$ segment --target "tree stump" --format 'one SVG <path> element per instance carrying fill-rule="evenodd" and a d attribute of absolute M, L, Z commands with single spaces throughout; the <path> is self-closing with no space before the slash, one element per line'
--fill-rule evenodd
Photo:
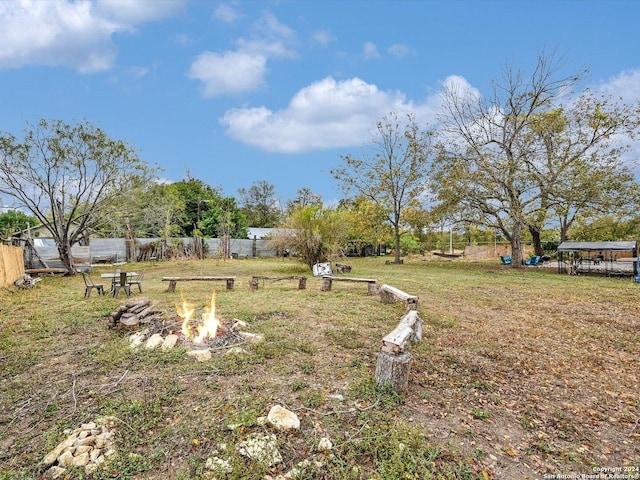
<path fill-rule="evenodd" d="M 301 290 L 306 289 L 306 285 L 307 277 L 303 277 L 305 276 L 299 278 L 299 282 L 298 289 Z"/>
<path fill-rule="evenodd" d="M 253 291 L 258 290 L 259 286 L 259 279 L 255 277 L 253 277 L 250 281 L 250 290 Z"/>
<path fill-rule="evenodd" d="M 380 386 L 390 385 L 396 391 L 401 393 L 407 390 L 412 356 L 410 352 L 406 351 L 398 355 L 396 355 L 383 351 L 379 352 L 375 375 L 376 383 Z"/>
<path fill-rule="evenodd" d="M 323 279 L 321 287 L 321 291 L 331 291 L 332 285 L 332 279 L 328 277 L 323 277 Z"/>

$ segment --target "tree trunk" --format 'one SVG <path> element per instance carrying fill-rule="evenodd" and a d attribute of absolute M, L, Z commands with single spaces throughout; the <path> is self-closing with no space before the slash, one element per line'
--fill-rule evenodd
<path fill-rule="evenodd" d="M 520 223 L 515 222 L 512 234 L 510 239 L 512 251 L 512 262 L 511 264 L 512 268 L 523 268 L 523 263 L 522 240 L 521 241 L 522 228 Z"/>
<path fill-rule="evenodd" d="M 71 246 L 69 243 L 68 237 L 65 234 L 61 239 L 58 249 L 61 261 L 67 271 L 67 274 L 72 276 L 77 274 L 71 250 Z"/>
<path fill-rule="evenodd" d="M 535 255 L 541 256 L 544 255 L 541 239 L 541 233 L 538 228 L 533 226 L 529 226 L 528 228 L 532 238 L 534 249 Z"/>
<path fill-rule="evenodd" d="M 406 351 L 398 355 L 395 355 L 381 350 L 378 355 L 378 359 L 375 374 L 375 379 L 378 386 L 389 386 L 399 393 L 403 393 L 407 390 L 408 386 L 412 356 L 410 352 Z"/>
<path fill-rule="evenodd" d="M 135 235 L 133 228 L 128 217 L 125 219 L 126 225 L 125 252 L 126 260 L 127 261 L 137 260 L 136 254 Z"/>
<path fill-rule="evenodd" d="M 394 263 L 399 264 L 401 263 L 400 256 L 400 234 L 399 227 L 395 225 L 395 252 Z"/>

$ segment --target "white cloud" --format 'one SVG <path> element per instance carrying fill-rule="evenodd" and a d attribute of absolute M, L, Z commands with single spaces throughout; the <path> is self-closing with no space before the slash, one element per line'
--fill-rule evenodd
<path fill-rule="evenodd" d="M 221 54 L 207 51 L 200 54 L 192 64 L 188 73 L 189 78 L 200 80 L 203 84 L 202 94 L 207 97 L 212 97 L 229 93 L 233 94 L 256 89 L 263 84 L 263 79 L 266 67 L 266 59 L 263 55 L 238 52 L 228 52 Z"/>
<path fill-rule="evenodd" d="M 409 55 L 412 51 L 408 46 L 401 44 L 395 44 L 388 48 L 388 52 L 394 56 L 398 58 L 403 58 Z"/>
<path fill-rule="evenodd" d="M 128 0 L 124 2 L 117 0 L 80 0 L 76 1 L 60 0 L 37 1 L 31 0 L 16 1 L 12 0 L 0 0 L 0 68 L 17 68 L 26 65 L 61 65 L 68 66 L 84 73 L 106 70 L 113 66 L 116 51 L 110 39 L 114 33 L 133 31 L 138 23 L 153 20 L 176 12 L 184 2 L 180 0 L 159 2 L 152 0 Z"/>
<path fill-rule="evenodd" d="M 285 25 L 281 23 L 270 13 L 266 13 L 254 26 L 253 34 L 250 39 L 242 38 L 235 40 L 236 50 L 222 53 L 207 51 L 200 54 L 192 64 L 187 75 L 192 79 L 198 80 L 203 83 L 202 94 L 207 97 L 211 97 L 226 94 L 235 94 L 247 91 L 253 91 L 265 83 L 264 77 L 267 71 L 267 63 L 269 59 L 278 58 L 295 58 L 297 53 L 294 47 L 295 41 L 295 32 Z"/>
<path fill-rule="evenodd" d="M 329 32 L 325 30 L 318 30 L 312 34 L 312 39 L 323 47 L 325 47 L 331 43 L 336 41 L 336 37 Z"/>
<path fill-rule="evenodd" d="M 608 95 L 610 95 L 615 98 L 620 98 L 627 103 L 631 103 L 640 100 L 640 69 L 624 71 L 618 75 L 609 79 L 598 86 L 597 89 Z"/>
<path fill-rule="evenodd" d="M 362 47 L 363 51 L 363 56 L 367 59 L 375 59 L 380 58 L 380 55 L 378 51 L 377 47 L 374 43 L 370 42 L 365 42 Z"/>
<path fill-rule="evenodd" d="M 135 25 L 146 22 L 153 21 L 172 16 L 180 12 L 184 6 L 187 0 L 95 0 L 95 10 L 97 15 L 115 19 L 118 21 L 128 25 Z"/>
<path fill-rule="evenodd" d="M 482 96 L 479 90 L 471 85 L 464 77 L 457 75 L 451 75 L 441 82 L 442 89 L 460 98 L 467 98 L 469 97 L 478 99 Z"/>
<path fill-rule="evenodd" d="M 358 78 L 337 82 L 330 76 L 301 89 L 292 99 L 286 109 L 275 112 L 265 107 L 236 109 L 228 110 L 220 120 L 228 135 L 234 139 L 266 151 L 286 153 L 298 153 L 324 149 L 360 146 L 370 141 L 372 131 L 376 122 L 385 115 L 392 111 L 400 113 L 413 112 L 419 121 L 428 123 L 436 116 L 429 101 L 419 105 L 407 102 L 404 94 L 397 92 L 384 92 Z"/>
<path fill-rule="evenodd" d="M 214 18 L 220 21 L 227 23 L 232 23 L 236 21 L 239 17 L 239 15 L 233 7 L 227 4 L 220 4 L 215 8 L 214 13 Z"/>
<path fill-rule="evenodd" d="M 264 55 L 271 58 L 297 58 L 297 53 L 295 49 L 296 39 L 296 34 L 291 28 L 280 22 L 271 12 L 267 12 L 254 24 L 252 33 L 250 39 L 242 38 L 237 39 L 235 43 L 240 51 L 256 53 Z"/>

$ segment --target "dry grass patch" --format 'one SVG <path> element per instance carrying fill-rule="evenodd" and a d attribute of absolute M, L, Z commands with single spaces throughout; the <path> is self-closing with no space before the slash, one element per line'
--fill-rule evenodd
<path fill-rule="evenodd" d="M 248 284 L 252 275 L 299 275 L 308 273 L 291 259 L 149 263 L 143 292 L 172 317 L 182 295 L 202 309 L 216 286 L 218 316 L 225 320 L 241 319 L 266 339 L 262 344 L 246 345 L 248 356 L 230 356 L 218 351 L 208 363 L 194 362 L 181 347 L 167 352 L 129 349 L 127 335 L 107 329 L 106 316 L 125 299 L 93 296 L 86 300 L 82 278 L 48 277 L 32 290 L 7 289 L 0 292 L 0 479 L 36 478 L 42 471 L 41 459 L 65 437 L 63 431 L 106 414 L 118 417 L 117 457 L 93 478 L 211 478 L 204 464 L 224 446 L 234 472 L 221 478 L 263 478 L 284 473 L 304 459 L 322 460 L 322 467 L 309 465 L 302 478 L 388 479 L 393 478 L 541 478 L 544 473 L 592 473 L 595 466 L 635 466 L 640 455 L 640 400 L 637 389 L 639 356 L 637 286 L 629 279 L 557 275 L 552 269 L 514 270 L 487 263 L 405 261 L 405 265 L 384 265 L 384 259 L 350 259 L 354 276 L 374 278 L 420 296 L 420 314 L 426 324 L 423 342 L 412 347 L 414 359 L 409 391 L 402 395 L 374 386 L 373 375 L 381 338 L 393 328 L 404 313 L 403 304 L 385 305 L 359 284 L 340 283 L 330 292 L 320 292 L 320 280 L 310 277 L 306 290 L 297 290 L 297 282 L 268 282 L 252 293 Z M 276 403 L 294 410 L 303 422 L 300 432 L 276 435 L 283 462 L 270 468 L 244 459 L 232 448 L 251 434 L 265 431 L 259 420 Z M 234 291 L 208 282 L 191 282 L 168 294 L 162 275 L 236 275 Z M 332 457 L 314 450 L 321 437 L 329 437 L 334 445 Z"/>

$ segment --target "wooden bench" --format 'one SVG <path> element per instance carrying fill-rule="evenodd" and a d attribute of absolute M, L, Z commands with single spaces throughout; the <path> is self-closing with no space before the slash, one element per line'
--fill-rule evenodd
<path fill-rule="evenodd" d="M 234 286 L 235 277 L 231 276 L 193 276 L 191 277 L 163 277 L 161 281 L 168 281 L 169 285 L 167 291 L 167 292 L 171 292 L 175 291 L 176 286 L 177 282 L 182 281 L 226 281 L 226 290 L 232 290 Z"/>
<path fill-rule="evenodd" d="M 259 281 L 262 280 L 278 281 L 287 280 L 298 280 L 298 289 L 301 290 L 306 289 L 306 285 L 307 277 L 303 276 L 280 276 L 282 277 L 274 276 L 253 276 L 250 282 L 250 290 L 257 290 L 259 287 Z"/>
<path fill-rule="evenodd" d="M 415 295 L 411 295 L 397 288 L 385 284 L 380 287 L 380 291 L 381 301 L 384 303 L 394 303 L 398 299 L 405 301 L 407 306 L 407 310 L 418 310 L 418 301 L 419 297 Z"/>
<path fill-rule="evenodd" d="M 323 276 L 323 281 L 321 287 L 321 291 L 331 291 L 332 287 L 332 282 L 335 281 L 355 282 L 368 283 L 368 295 L 376 295 L 378 292 L 378 285 L 377 280 L 373 279 L 359 278 L 346 277 L 328 276 Z"/>

